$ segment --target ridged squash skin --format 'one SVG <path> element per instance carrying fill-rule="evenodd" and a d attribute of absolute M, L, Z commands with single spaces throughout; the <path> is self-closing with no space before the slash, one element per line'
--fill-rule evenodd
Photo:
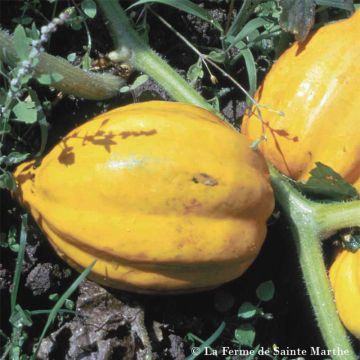
<path fill-rule="evenodd" d="M 267 141 L 263 141 L 259 147 L 265 158 L 272 162 L 281 172 L 297 180 L 302 180 L 307 178 L 311 169 L 315 167 L 315 162 L 321 162 L 331 167 L 360 191 L 360 93 L 359 89 L 360 79 L 360 11 L 357 11 L 351 18 L 325 26 L 315 32 L 303 43 L 297 42 L 284 53 L 272 67 L 256 94 L 255 99 L 265 107 L 261 109 Z M 254 108 L 243 120 L 242 133 L 253 141 L 262 135 L 262 126 Z"/>
<path fill-rule="evenodd" d="M 354 253 L 344 250 L 339 253 L 330 269 L 330 278 L 332 285 L 339 315 L 346 328 L 356 337 L 360 340 L 360 250 Z"/>
<path fill-rule="evenodd" d="M 240 276 L 256 258 L 266 235 L 266 221 L 273 209 L 274 200 L 266 165 L 262 156 L 250 149 L 250 142 L 210 112 L 190 105 L 156 101 L 125 106 L 100 115 L 69 133 L 42 161 L 36 169 L 31 162 L 20 165 L 14 173 L 19 188 L 18 197 L 30 210 L 34 218 L 60 256 L 76 269 L 81 270 L 97 259 L 90 277 L 102 284 L 131 291 L 146 293 L 171 293 L 199 291 L 217 286 Z"/>

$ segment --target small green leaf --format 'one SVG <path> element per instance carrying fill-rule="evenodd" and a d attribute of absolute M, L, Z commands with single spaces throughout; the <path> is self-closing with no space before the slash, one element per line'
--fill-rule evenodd
<path fill-rule="evenodd" d="M 69 310 L 73 310 L 75 306 L 74 302 L 72 300 L 68 299 L 66 299 L 64 304 L 65 308 Z"/>
<path fill-rule="evenodd" d="M 81 4 L 81 7 L 83 11 L 89 18 L 93 18 L 96 16 L 97 10 L 96 3 L 92 0 L 83 0 Z"/>
<path fill-rule="evenodd" d="M 57 301 L 59 298 L 60 297 L 58 293 L 54 293 L 50 294 L 48 298 L 49 298 L 49 300 L 53 301 Z"/>
<path fill-rule="evenodd" d="M 144 74 L 139 76 L 138 76 L 130 87 L 131 89 L 132 90 L 133 90 L 145 83 L 149 78 L 148 75 Z"/>
<path fill-rule="evenodd" d="M 61 74 L 54 72 L 55 73 L 47 74 L 41 74 L 37 79 L 41 84 L 46 85 L 50 85 L 54 83 L 56 83 L 60 81 L 64 78 Z"/>
<path fill-rule="evenodd" d="M 220 112 L 220 103 L 219 96 L 217 96 L 213 97 L 214 98 L 208 100 L 208 101 L 216 110 L 216 111 Z"/>
<path fill-rule="evenodd" d="M 67 55 L 67 59 L 70 63 L 71 62 L 75 61 L 76 57 L 76 53 L 71 53 Z"/>
<path fill-rule="evenodd" d="M 121 92 L 119 93 L 126 93 L 130 91 L 130 87 L 128 86 L 124 86 L 122 87 L 121 87 L 119 91 Z"/>
<path fill-rule="evenodd" d="M 9 166 L 17 164 L 21 162 L 22 162 L 28 158 L 30 154 L 28 153 L 11 152 L 10 154 L 5 157 L 4 161 L 7 166 Z"/>
<path fill-rule="evenodd" d="M 25 25 L 25 26 L 30 24 L 33 20 L 33 18 L 28 16 L 24 16 L 22 17 L 17 17 L 12 19 L 13 22 L 23 25 Z"/>
<path fill-rule="evenodd" d="M 243 303 L 242 303 L 238 311 L 238 317 L 244 319 L 249 319 L 255 316 L 257 312 L 257 307 L 251 303 L 249 302 L 245 302 Z"/>
<path fill-rule="evenodd" d="M 256 294 L 259 300 L 262 301 L 266 302 L 272 300 L 274 296 L 275 290 L 274 284 L 273 281 L 269 280 L 271 281 L 267 281 L 260 284 L 256 290 Z"/>
<path fill-rule="evenodd" d="M 236 37 L 228 37 L 228 42 L 230 42 L 230 47 L 237 44 L 240 41 L 242 41 L 248 37 L 252 33 L 260 28 L 265 27 L 268 25 L 272 24 L 271 22 L 266 19 L 264 19 L 259 17 L 254 19 L 253 19 L 246 23 L 239 33 L 234 36 Z"/>
<path fill-rule="evenodd" d="M 16 116 L 16 120 L 22 122 L 29 124 L 35 123 L 37 119 L 37 112 L 35 108 L 35 103 L 31 101 L 25 102 L 27 101 L 23 101 L 19 102 L 14 106 L 13 111 Z"/>
<path fill-rule="evenodd" d="M 223 63 L 225 60 L 225 53 L 222 51 L 211 51 L 207 56 L 207 57 L 215 62 L 219 63 Z"/>
<path fill-rule="evenodd" d="M 249 92 L 251 96 L 253 96 L 256 90 L 257 86 L 257 68 L 254 57 L 251 51 L 244 42 L 240 41 L 237 44 L 241 49 L 239 53 L 244 59 L 248 77 L 249 81 Z M 247 99 L 247 100 L 248 105 L 252 104 L 251 103 L 250 99 Z"/>
<path fill-rule="evenodd" d="M 0 188 L 5 189 L 7 189 L 11 191 L 15 191 L 16 189 L 16 183 L 11 173 L 7 171 L 6 171 L 0 175 Z"/>
<path fill-rule="evenodd" d="M 199 79 L 203 78 L 204 74 L 202 67 L 202 63 L 200 58 L 196 63 L 190 66 L 187 72 L 187 79 L 190 81 L 191 85 L 194 85 L 198 79 Z"/>
<path fill-rule="evenodd" d="M 81 63 L 81 65 L 82 69 L 88 71 L 91 67 L 92 60 L 88 52 L 86 52 L 83 57 Z"/>
<path fill-rule="evenodd" d="M 28 326 L 28 327 L 32 325 L 31 313 L 27 310 L 22 309 L 20 305 L 18 303 L 15 307 L 15 311 L 11 314 L 9 321 L 15 328 L 21 328 L 24 326 Z"/>
<path fill-rule="evenodd" d="M 37 28 L 34 22 L 33 22 L 31 26 L 31 29 L 27 31 L 28 36 L 33 40 L 38 40 L 40 36 L 40 32 Z"/>
<path fill-rule="evenodd" d="M 252 347 L 255 339 L 256 334 L 255 331 L 254 327 L 250 324 L 241 324 L 235 331 L 235 332 L 234 336 L 238 343 L 245 346 Z"/>
<path fill-rule="evenodd" d="M 311 175 L 309 179 L 306 183 L 297 183 L 300 190 L 304 192 L 309 194 L 316 195 L 328 198 L 328 199 L 340 201 L 343 200 L 355 199 L 359 198 L 357 191 L 354 187 L 346 182 L 341 176 L 328 166 L 317 161 L 315 168 L 310 171 Z"/>
<path fill-rule="evenodd" d="M 15 29 L 13 37 L 13 42 L 16 53 L 20 60 L 24 60 L 28 59 L 28 56 L 30 52 L 30 48 L 28 44 L 28 40 L 26 35 L 25 30 L 22 25 L 18 25 Z"/>
<path fill-rule="evenodd" d="M 132 7 L 144 4 L 151 3 L 159 3 L 174 7 L 180 10 L 188 13 L 208 22 L 221 32 L 224 32 L 219 22 L 212 18 L 212 16 L 204 9 L 199 6 L 188 0 L 180 0 L 182 1 L 176 0 L 139 0 L 131 5 L 128 9 L 132 8 Z"/>
<path fill-rule="evenodd" d="M 19 249 L 19 245 L 17 241 L 17 232 L 16 227 L 12 226 L 9 230 L 7 239 L 7 243 L 9 247 L 12 251 L 17 253 Z"/>

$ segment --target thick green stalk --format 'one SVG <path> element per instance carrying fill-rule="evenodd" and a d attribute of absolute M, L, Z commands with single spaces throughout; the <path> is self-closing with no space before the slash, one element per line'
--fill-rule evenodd
<path fill-rule="evenodd" d="M 132 27 L 124 11 L 116 0 L 97 0 L 97 1 L 107 20 L 107 25 L 113 38 L 114 44 L 117 50 L 109 55 L 114 59 L 123 61 L 124 57 L 136 69 L 144 72 L 150 76 L 162 86 L 172 98 L 180 102 L 189 103 L 209 110 L 214 111 L 211 105 L 176 72 L 159 56 L 147 45 Z"/>
<path fill-rule="evenodd" d="M 84 71 L 72 65 L 68 62 L 60 57 L 56 57 L 46 53 L 39 54 L 39 61 L 34 70 L 34 76 L 36 77 L 42 74 L 46 74 L 57 73 L 63 76 L 62 80 L 51 85 L 55 88 L 67 94 L 71 94 L 82 98 L 94 100 L 103 100 L 111 98 L 119 94 L 119 89 L 124 85 L 125 81 L 120 77 L 108 74 L 96 74 Z M 11 65 L 15 66 L 19 60 L 11 37 L 5 30 L 0 30 L 0 60 Z"/>
<path fill-rule="evenodd" d="M 304 198 L 289 182 L 287 179 L 280 174 L 270 164 L 270 172 L 274 191 L 277 200 L 280 204 L 290 224 L 292 235 L 296 245 L 299 260 L 306 286 L 318 324 L 325 342 L 329 350 L 340 350 L 346 352 L 343 356 L 339 352 L 332 355 L 332 359 L 353 360 L 357 358 L 353 351 L 352 347 L 345 330 L 339 319 L 334 301 L 323 258 L 320 238 L 325 235 L 321 232 L 327 231 L 326 226 L 331 226 L 331 217 L 327 217 L 328 211 L 328 205 L 317 204 Z M 337 226 L 332 226 L 334 231 L 342 227 L 341 224 L 337 222 Z M 339 214 L 342 208 L 332 208 L 335 213 Z M 317 220 L 321 218 L 323 221 L 320 226 Z M 325 214 L 322 214 L 323 209 L 326 209 Z M 359 213 L 359 204 L 357 204 Z"/>
<path fill-rule="evenodd" d="M 345 228 L 360 227 L 360 200 L 353 200 L 353 201 L 330 203 L 328 204 L 317 204 L 314 206 L 315 210 L 315 220 L 317 224 L 320 234 L 321 238 L 325 239 L 332 235 L 335 231 Z"/>

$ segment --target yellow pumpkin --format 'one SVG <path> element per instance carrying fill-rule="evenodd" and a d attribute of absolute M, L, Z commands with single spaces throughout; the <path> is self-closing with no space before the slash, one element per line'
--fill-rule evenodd
<path fill-rule="evenodd" d="M 34 218 L 60 256 L 76 269 L 81 270 L 97 259 L 90 277 L 103 284 L 122 289 L 146 293 L 170 293 L 199 291 L 217 286 L 240 276 L 256 258 L 266 234 L 266 221 L 273 209 L 274 201 L 264 158 L 249 148 L 250 141 L 232 129 L 216 116 L 207 111 L 190 105 L 168 102 L 146 102 L 122 107 L 100 115 L 69 133 L 42 161 L 40 167 L 34 168 L 32 162 L 19 165 L 14 174 L 19 188 L 18 197 L 30 210 Z"/>
<path fill-rule="evenodd" d="M 354 336 L 360 339 L 360 250 L 354 253 L 344 250 L 339 253 L 330 269 L 330 278 L 334 292 L 335 299 L 339 315 L 345 326 Z"/>
<path fill-rule="evenodd" d="M 303 43 L 297 42 L 284 53 L 274 65 L 257 92 L 255 98 L 263 106 L 261 110 L 264 121 L 264 131 L 268 140 L 261 143 L 260 150 L 266 158 L 285 174 L 297 180 L 307 179 L 310 170 L 315 167 L 315 162 L 321 162 L 331 167 L 360 191 L 360 93 L 359 89 L 360 77 L 360 43 L 359 39 L 360 29 L 360 11 L 357 11 L 351 18 L 325 26 L 315 32 Z M 244 117 L 241 132 L 253 141 L 262 136 L 262 126 L 256 111 L 252 109 L 251 113 Z"/>

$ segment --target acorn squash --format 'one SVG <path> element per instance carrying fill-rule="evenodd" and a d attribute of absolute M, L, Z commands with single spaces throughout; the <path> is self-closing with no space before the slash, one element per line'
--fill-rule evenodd
<path fill-rule="evenodd" d="M 339 315 L 346 328 L 356 337 L 360 340 L 360 250 L 354 253 L 346 250 L 344 250 L 339 253 L 330 269 L 330 278 L 332 285 Z"/>
<path fill-rule="evenodd" d="M 360 191 L 360 93 L 359 89 L 360 75 L 360 43 L 359 39 L 360 29 L 360 11 L 357 11 L 351 18 L 325 26 L 315 32 L 304 42 L 297 42 L 280 57 L 269 72 L 257 92 L 255 98 L 262 106 L 263 128 L 254 107 L 244 118 L 241 132 L 253 141 L 261 137 L 263 129 L 268 141 L 261 142 L 259 148 L 266 158 L 285 174 L 297 180 L 307 179 L 311 169 L 315 167 L 315 162 L 321 162 L 331 167 Z"/>
<path fill-rule="evenodd" d="M 262 156 L 251 150 L 249 140 L 232 129 L 216 116 L 207 111 L 190 105 L 156 101 L 125 106 L 100 115 L 69 133 L 42 161 L 40 166 L 34 168 L 33 162 L 21 164 L 14 173 L 18 186 L 18 197 L 30 210 L 34 218 L 60 256 L 79 272 L 96 258 L 97 260 L 90 277 L 100 283 L 117 288 L 144 293 L 170 293 L 199 291 L 217 286 L 240 276 L 256 258 L 266 235 L 266 221 L 273 209 L 274 200 L 266 165 Z"/>

